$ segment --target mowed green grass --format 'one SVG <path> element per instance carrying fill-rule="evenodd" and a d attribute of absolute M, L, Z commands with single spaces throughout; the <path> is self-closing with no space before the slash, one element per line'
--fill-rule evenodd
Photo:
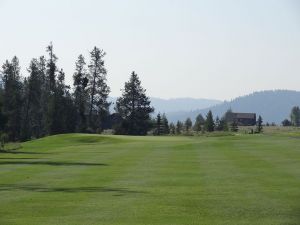
<path fill-rule="evenodd" d="M 0 153 L 0 225 L 96 225 L 100 224 L 111 225 L 211 225 L 300 225 L 300 140 L 299 136 L 277 135 L 242 135 L 222 137 L 132 137 L 74 134 L 49 137 L 25 143 L 14 153 Z"/>

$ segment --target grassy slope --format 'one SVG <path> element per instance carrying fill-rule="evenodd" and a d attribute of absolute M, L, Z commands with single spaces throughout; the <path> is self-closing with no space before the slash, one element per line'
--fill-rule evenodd
<path fill-rule="evenodd" d="M 54 136 L 35 141 L 25 143 L 17 154 L 7 153 L 0 153 L 0 224 L 49 225 L 63 224 L 67 225 L 124 224 L 128 225 L 157 224 L 175 225 L 192 224 L 233 225 L 237 224 L 292 225 L 300 224 L 300 138 L 261 135 L 242 135 L 234 137 L 129 137 L 86 135 L 68 135 Z"/>

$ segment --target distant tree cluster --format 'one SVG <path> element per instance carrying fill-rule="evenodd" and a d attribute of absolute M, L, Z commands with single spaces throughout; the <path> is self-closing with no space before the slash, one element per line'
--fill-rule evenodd
<path fill-rule="evenodd" d="M 154 130 L 153 134 L 156 135 L 165 135 L 174 133 L 175 135 L 175 131 L 173 131 L 173 125 L 172 123 L 172 128 L 168 121 L 168 120 L 165 114 L 161 115 L 162 114 L 158 113 L 155 121 L 154 122 Z M 171 130 L 172 129 L 172 132 Z"/>
<path fill-rule="evenodd" d="M 291 111 L 290 116 L 290 120 L 288 119 L 283 120 L 282 123 L 283 126 L 291 126 L 300 127 L 300 110 L 299 106 L 294 106 Z"/>
<path fill-rule="evenodd" d="M 239 128 L 237 122 L 233 118 L 233 113 L 230 108 L 221 118 L 217 117 L 214 119 L 212 111 L 208 112 L 205 118 L 200 113 L 196 118 L 194 125 L 190 118 L 188 118 L 183 122 L 178 120 L 176 124 L 172 123 L 166 126 L 164 121 L 168 121 L 165 115 L 161 116 L 159 112 L 154 122 L 155 128 L 153 133 L 156 135 L 163 135 L 167 134 L 174 135 L 183 135 L 196 134 L 208 132 L 208 133 L 213 132 L 221 132 L 219 131 L 228 132 L 238 132 Z M 259 116 L 256 125 L 256 129 L 251 132 L 260 133 L 263 131 L 263 121 L 261 116 Z M 164 129 L 164 127 L 168 127 L 168 129 Z"/>
<path fill-rule="evenodd" d="M 106 53 L 101 49 L 94 47 L 89 54 L 89 62 L 87 62 L 83 55 L 80 55 L 75 63 L 75 71 L 73 75 L 73 89 L 69 86 L 65 84 L 65 74 L 63 70 L 57 66 L 58 57 L 55 55 L 53 45 L 51 44 L 46 48 L 47 56 L 32 59 L 28 67 L 28 76 L 22 77 L 18 58 L 16 56 L 9 60 L 5 61 L 0 72 L 1 77 L 0 88 L 0 139 L 6 139 L 10 141 L 22 141 L 54 134 L 77 132 L 86 132 L 93 133 L 100 132 L 104 129 L 108 129 L 115 128 L 118 134 L 122 134 L 145 135 L 150 128 L 150 114 L 154 110 L 150 105 L 150 101 L 141 85 L 138 75 L 133 72 L 129 81 L 125 85 L 122 96 L 117 100 L 116 109 L 116 113 L 110 114 L 108 98 L 110 91 L 106 81 L 107 72 L 105 67 L 104 58 Z"/>

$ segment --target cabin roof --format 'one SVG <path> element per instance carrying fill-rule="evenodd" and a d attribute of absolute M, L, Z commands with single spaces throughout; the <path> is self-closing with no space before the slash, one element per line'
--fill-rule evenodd
<path fill-rule="evenodd" d="M 242 119 L 242 118 L 245 119 L 256 119 L 256 114 L 254 113 L 233 113 L 236 118 L 239 119 L 239 118 Z"/>

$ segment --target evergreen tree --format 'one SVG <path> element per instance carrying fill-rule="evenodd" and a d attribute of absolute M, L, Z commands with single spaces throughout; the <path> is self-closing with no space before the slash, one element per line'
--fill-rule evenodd
<path fill-rule="evenodd" d="M 19 60 L 15 55 L 11 62 L 6 61 L 2 67 L 3 71 L 2 72 L 2 83 L 4 88 L 3 93 L 3 112 L 7 119 L 6 128 L 5 130 L 8 135 L 9 140 L 16 141 L 20 139 L 20 135 L 22 118 L 22 109 L 23 105 L 22 94 L 23 89 L 21 80 L 20 71 Z"/>
<path fill-rule="evenodd" d="M 176 131 L 176 127 L 175 127 L 174 123 L 171 122 L 169 126 L 170 132 L 171 135 L 175 135 Z"/>
<path fill-rule="evenodd" d="M 218 131 L 222 131 L 223 130 L 221 126 L 221 122 L 218 116 L 217 115 L 215 122 L 215 130 Z"/>
<path fill-rule="evenodd" d="M 168 120 L 165 114 L 165 112 L 162 116 L 162 133 L 164 134 L 168 134 L 170 133 L 170 129 Z"/>
<path fill-rule="evenodd" d="M 186 133 L 187 132 L 188 133 L 192 127 L 192 122 L 190 118 L 187 118 L 185 121 L 184 125 Z"/>
<path fill-rule="evenodd" d="M 68 86 L 67 85 L 64 91 L 63 102 L 64 106 L 63 109 L 64 115 L 63 119 L 64 127 L 64 133 L 71 133 L 75 132 L 77 127 L 78 127 L 77 122 L 77 113 L 75 104 L 71 93 L 70 92 L 70 87 Z"/>
<path fill-rule="evenodd" d="M 296 106 L 292 108 L 290 116 L 291 118 L 291 122 L 293 126 L 295 126 L 299 127 L 300 125 L 300 108 L 297 106 Z"/>
<path fill-rule="evenodd" d="M 205 120 L 201 114 L 199 114 L 196 118 L 195 125 L 194 123 L 193 130 L 197 132 L 197 133 L 200 132 L 202 129 L 203 124 L 204 126 Z"/>
<path fill-rule="evenodd" d="M 37 121 L 38 126 L 36 131 L 38 135 L 37 136 L 37 137 L 41 137 L 46 135 L 50 133 L 49 130 L 49 113 L 48 106 L 49 108 L 50 91 L 49 82 L 47 74 L 47 61 L 45 57 L 41 56 L 38 61 L 38 64 L 39 76 L 41 80 L 42 84 L 41 94 L 40 98 L 40 102 L 41 106 L 39 110 L 41 116 Z"/>
<path fill-rule="evenodd" d="M 54 132 L 57 133 L 65 133 L 74 132 L 75 128 L 76 118 L 76 112 L 75 107 L 73 101 L 69 92 L 70 88 L 70 87 L 65 84 L 65 74 L 63 70 L 61 69 L 58 74 L 56 83 L 55 96 L 55 112 L 54 116 L 53 121 L 55 125 L 55 129 Z"/>
<path fill-rule="evenodd" d="M 67 112 L 70 112 L 69 111 L 68 107 L 72 107 L 73 103 L 70 104 L 70 99 L 68 102 L 67 100 L 67 96 L 70 97 L 69 95 L 69 91 L 70 87 L 66 85 L 65 84 L 65 74 L 63 70 L 61 69 L 55 76 L 55 85 L 53 91 L 51 89 L 50 91 L 49 108 L 48 106 L 49 112 L 50 120 L 50 134 L 57 134 L 69 132 L 73 132 L 75 130 L 70 128 L 75 126 L 74 125 L 76 120 L 71 120 L 74 121 L 70 124 L 67 123 L 68 117 Z M 75 108 L 72 108 L 73 112 L 75 112 Z"/>
<path fill-rule="evenodd" d="M 221 118 L 220 121 L 219 126 L 219 130 L 222 131 L 228 131 L 229 130 L 228 125 L 228 124 L 224 118 Z"/>
<path fill-rule="evenodd" d="M 204 126 L 206 131 L 209 132 L 213 132 L 215 127 L 213 116 L 212 111 L 210 110 L 207 115 L 206 118 L 205 124 Z"/>
<path fill-rule="evenodd" d="M 162 130 L 162 122 L 161 118 L 160 113 L 157 114 L 156 123 L 155 134 L 157 135 L 161 135 L 163 133 Z"/>
<path fill-rule="evenodd" d="M 177 135 L 181 134 L 183 129 L 183 123 L 181 121 L 177 121 L 176 127 L 175 131 Z"/>
<path fill-rule="evenodd" d="M 282 121 L 282 126 L 292 126 L 292 123 L 287 119 L 286 119 Z"/>
<path fill-rule="evenodd" d="M 46 49 L 49 55 L 49 59 L 47 60 L 46 67 L 46 84 L 45 86 L 47 94 L 46 95 L 47 106 L 46 123 L 46 127 L 47 133 L 52 134 L 58 134 L 60 131 L 61 124 L 60 123 L 60 118 L 61 114 L 59 114 L 56 107 L 58 106 L 57 97 L 58 93 L 56 93 L 57 89 L 56 88 L 56 83 L 57 65 L 56 67 L 57 58 L 55 54 L 54 55 L 53 46 L 51 42 L 50 44 Z"/>
<path fill-rule="evenodd" d="M 56 65 L 57 59 L 56 55 L 55 55 L 53 50 L 53 46 L 52 41 L 48 47 L 47 45 L 46 51 L 48 52 L 49 56 L 49 58 L 47 62 L 47 78 L 49 83 L 48 83 L 51 94 L 54 94 L 55 91 L 56 79 L 57 66 Z"/>
<path fill-rule="evenodd" d="M 102 123 L 107 117 L 109 113 L 109 108 L 110 104 L 107 100 L 110 89 L 106 82 L 106 76 L 107 72 L 104 66 L 104 59 L 103 59 L 106 54 L 104 51 L 96 47 L 90 52 L 91 61 L 89 65 L 89 93 L 90 97 L 89 116 L 89 128 L 93 130 L 102 130 Z"/>
<path fill-rule="evenodd" d="M 30 63 L 29 70 L 28 68 L 29 75 L 28 79 L 25 79 L 24 84 L 24 101 L 25 105 L 24 106 L 22 128 L 21 136 L 22 140 L 28 140 L 32 137 L 37 138 L 41 136 L 42 130 L 42 124 L 41 122 L 43 117 L 41 108 L 42 108 L 41 100 L 42 92 L 43 78 L 41 75 L 39 68 L 39 64 L 37 59 L 33 59 Z"/>
<path fill-rule="evenodd" d="M 138 76 L 135 72 L 132 72 L 131 76 L 129 81 L 125 83 L 125 87 L 122 94 L 122 97 L 118 98 L 116 104 L 116 111 L 120 114 L 123 119 L 121 126 L 116 133 L 120 133 L 132 135 L 146 135 L 150 127 L 150 115 L 154 110 L 150 105 L 150 99 L 146 95 L 146 90 L 141 86 L 141 82 Z"/>
<path fill-rule="evenodd" d="M 47 51 L 49 54 L 49 58 L 46 65 L 45 88 L 46 91 L 45 98 L 47 101 L 46 127 L 47 133 L 52 134 L 56 134 L 69 132 L 73 132 L 75 127 L 76 117 L 74 120 L 74 115 L 76 111 L 69 91 L 70 87 L 65 84 L 65 74 L 63 70 L 58 70 L 56 64 L 57 58 L 53 51 L 53 47 L 52 43 L 47 47 Z M 72 121 L 69 121 L 71 117 Z"/>
<path fill-rule="evenodd" d="M 87 123 L 86 116 L 86 109 L 88 97 L 87 88 L 88 82 L 89 82 L 85 68 L 86 63 L 83 56 L 81 55 L 80 54 L 76 63 L 76 68 L 73 77 L 74 83 L 73 81 L 74 87 L 74 97 L 76 112 L 76 128 L 77 132 L 85 132 Z"/>
<path fill-rule="evenodd" d="M 0 87 L 0 135 L 4 133 L 6 125 L 7 119 L 8 118 L 4 115 L 3 110 L 3 99 L 4 101 L 3 90 L 4 92 L 2 85 Z"/>
<path fill-rule="evenodd" d="M 232 123 L 233 121 L 233 113 L 231 107 L 230 110 L 229 108 L 223 116 L 223 119 L 228 123 Z"/>
<path fill-rule="evenodd" d="M 257 121 L 256 130 L 257 133 L 261 133 L 263 130 L 263 124 L 262 126 L 263 121 L 261 116 L 260 115 Z"/>
<path fill-rule="evenodd" d="M 218 116 L 217 115 L 215 122 L 215 130 L 218 131 L 228 131 L 228 125 L 225 119 L 224 118 L 223 116 L 220 120 Z M 230 123 L 231 125 L 233 124 L 231 123 Z"/>

